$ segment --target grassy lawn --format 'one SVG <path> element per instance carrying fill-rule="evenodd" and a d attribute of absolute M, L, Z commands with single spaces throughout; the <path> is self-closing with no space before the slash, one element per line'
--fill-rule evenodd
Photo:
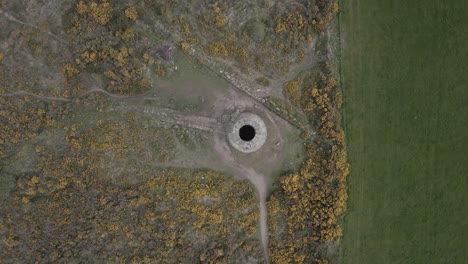
<path fill-rule="evenodd" d="M 464 0 L 441 1 L 435 0 L 396 1 L 358 0 L 343 0 L 341 4 L 342 71 L 346 102 L 345 118 L 351 174 L 348 180 L 349 193 L 348 210 L 344 222 L 344 240 L 340 258 L 343 263 L 468 263 L 468 2 Z"/>

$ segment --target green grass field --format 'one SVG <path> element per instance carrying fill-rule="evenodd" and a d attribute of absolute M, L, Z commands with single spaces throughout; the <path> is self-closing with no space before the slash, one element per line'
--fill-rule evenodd
<path fill-rule="evenodd" d="M 346 102 L 345 119 L 351 174 L 348 180 L 349 201 L 347 214 L 344 220 L 344 235 L 340 258 L 342 263 L 468 263 L 468 0 L 439 1 L 435 0 L 398 1 L 356 0 L 342 0 L 341 7 L 342 74 Z"/>

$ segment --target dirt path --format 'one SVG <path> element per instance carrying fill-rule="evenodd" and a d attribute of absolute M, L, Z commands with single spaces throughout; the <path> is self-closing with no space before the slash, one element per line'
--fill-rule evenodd
<path fill-rule="evenodd" d="M 56 40 L 66 45 L 70 44 L 66 40 L 51 32 L 47 30 L 44 30 L 35 25 L 20 20 L 14 17 L 8 13 L 4 11 L 0 10 L 0 15 L 3 15 L 6 19 L 11 21 L 17 23 L 27 26 L 31 27 L 39 31 L 47 33 L 48 35 L 52 37 Z"/>
<path fill-rule="evenodd" d="M 237 169 L 243 177 L 248 179 L 254 186 L 258 194 L 259 205 L 260 213 L 260 220 L 259 218 L 261 240 L 265 258 L 266 262 L 270 263 L 268 251 L 268 221 L 267 223 L 268 215 L 266 201 L 267 191 L 266 184 L 264 176 L 259 174 L 251 168 L 246 167 L 239 164 L 235 164 L 237 165 Z"/>
<path fill-rule="evenodd" d="M 136 98 L 144 96 L 148 93 L 147 92 L 145 93 L 133 96 L 123 95 L 114 94 L 104 90 L 104 89 L 98 87 L 94 87 L 83 93 L 76 96 L 67 98 L 65 97 L 60 97 L 42 96 L 29 92 L 23 91 L 19 91 L 10 93 L 0 94 L 0 97 L 8 97 L 25 96 L 29 96 L 38 99 L 38 100 L 51 101 L 71 102 L 72 101 L 86 96 L 93 93 L 101 93 L 108 96 L 112 98 L 121 99 L 125 99 Z"/>
<path fill-rule="evenodd" d="M 267 185 L 264 176 L 258 173 L 252 168 L 247 167 L 237 162 L 234 158 L 231 152 L 230 148 L 227 144 L 226 140 L 223 140 L 224 135 L 220 126 L 217 132 L 214 137 L 214 147 L 216 151 L 221 157 L 224 162 L 240 177 L 248 179 L 256 189 L 258 195 L 260 214 L 260 220 L 259 218 L 261 240 L 265 258 L 267 264 L 271 263 L 270 262 L 268 251 L 268 222 L 267 224 L 268 215 L 266 202 L 267 190 Z"/>
<path fill-rule="evenodd" d="M 22 91 L 18 91 L 20 92 L 16 92 L 3 94 L 0 95 L 2 97 L 10 97 L 29 96 L 39 100 L 46 101 L 53 101 L 68 102 L 72 101 L 72 99 L 57 97 L 41 96 L 31 93 Z"/>

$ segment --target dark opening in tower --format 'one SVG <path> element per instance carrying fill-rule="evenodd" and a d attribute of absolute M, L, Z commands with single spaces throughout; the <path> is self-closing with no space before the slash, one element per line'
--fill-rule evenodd
<path fill-rule="evenodd" d="M 255 137 L 256 133 L 255 128 L 250 125 L 243 125 L 239 130 L 239 135 L 242 140 L 246 141 L 250 141 Z"/>

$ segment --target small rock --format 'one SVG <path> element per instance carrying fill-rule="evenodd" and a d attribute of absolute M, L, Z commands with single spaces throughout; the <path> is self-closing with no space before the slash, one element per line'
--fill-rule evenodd
<path fill-rule="evenodd" d="M 163 59 L 167 61 L 172 60 L 173 58 L 174 52 L 174 48 L 168 45 L 163 45 L 163 46 L 157 49 L 157 54 Z"/>

